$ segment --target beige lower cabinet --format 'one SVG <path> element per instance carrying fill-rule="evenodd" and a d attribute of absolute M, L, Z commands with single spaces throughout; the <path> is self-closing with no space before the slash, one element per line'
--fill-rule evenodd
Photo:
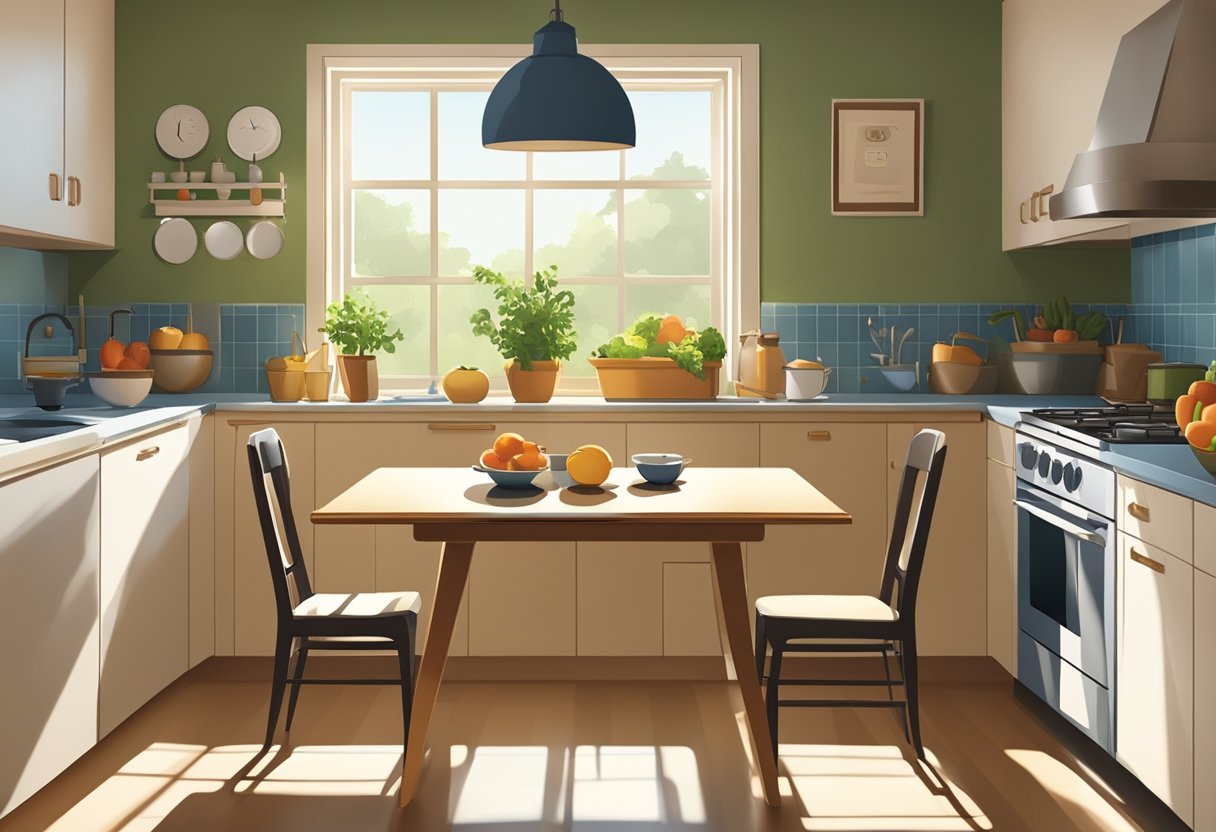
<path fill-rule="evenodd" d="M 0 631 L 0 661 L 5 677 L 0 729 L 0 816 L 7 813 L 60 773 L 96 742 L 100 635 L 98 601 L 99 577 L 99 461 L 95 454 L 0 485 Z"/>
<path fill-rule="evenodd" d="M 888 427 L 888 517 L 886 527 L 889 532 L 909 441 L 922 428 L 935 428 L 946 433 L 948 450 L 923 569 L 917 604 L 917 636 L 919 652 L 929 655 L 987 655 L 987 599 L 985 590 L 987 570 L 987 496 L 979 484 L 986 482 L 986 426 L 980 422 L 968 423 L 917 423 L 893 424 Z"/>
<path fill-rule="evenodd" d="M 1195 622 L 1193 614 L 1194 570 L 1189 564 L 1156 547 L 1121 532 L 1118 536 L 1118 585 L 1122 587 L 1117 607 L 1116 640 L 1116 758 L 1189 825 L 1194 819 L 1194 676 Z"/>
<path fill-rule="evenodd" d="M 183 425 L 133 441 L 101 454 L 101 564 L 100 577 L 101 643 L 99 734 L 103 737 L 189 668 L 189 426 Z"/>
<path fill-rule="evenodd" d="M 1194 573 L 1194 630 L 1195 634 L 1194 657 L 1194 765 L 1195 803 L 1193 828 L 1198 832 L 1216 832 L 1216 754 L 1216 673 L 1216 577 L 1197 569 Z"/>
<path fill-rule="evenodd" d="M 990 421 L 987 426 L 988 440 L 987 457 L 987 652 L 1013 676 L 1017 674 L 1017 514 L 1013 503 L 1016 491 L 1016 477 L 1014 451 L 1014 430 Z"/>
<path fill-rule="evenodd" d="M 227 465 L 232 473 L 231 504 L 232 539 L 231 558 L 231 576 L 232 642 L 234 655 L 273 655 L 274 649 L 276 611 L 269 563 L 255 503 L 247 451 L 247 442 L 250 435 L 266 427 L 275 427 L 282 441 L 288 458 L 291 489 L 291 502 L 296 521 L 305 562 L 311 574 L 315 574 L 313 559 L 313 527 L 308 517 L 315 506 L 314 495 L 315 470 L 314 427 L 312 423 L 280 422 L 236 425 L 233 445 L 225 450 L 232 456 Z M 217 620 L 224 612 L 217 603 Z"/>
<path fill-rule="evenodd" d="M 215 416 L 211 414 L 191 420 L 187 424 L 189 435 L 189 624 L 189 664 L 192 668 L 216 653 L 215 626 L 215 536 L 216 532 L 214 451 L 215 447 Z"/>

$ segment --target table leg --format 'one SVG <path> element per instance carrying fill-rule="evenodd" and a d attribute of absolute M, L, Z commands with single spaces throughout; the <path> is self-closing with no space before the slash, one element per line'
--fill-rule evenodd
<path fill-rule="evenodd" d="M 759 684 L 756 678 L 741 546 L 739 542 L 716 542 L 712 544 L 716 584 L 727 643 L 736 681 L 741 691 L 754 757 L 759 771 L 762 790 L 767 804 L 774 807 L 781 805 L 777 779 L 777 762 L 770 742 L 768 724 Z"/>
<path fill-rule="evenodd" d="M 403 765 L 399 804 L 403 808 L 413 799 L 419 780 L 426 750 L 426 737 L 441 681 L 460 604 L 466 585 L 474 547 L 473 542 L 447 542 L 443 544 L 428 633 L 414 691 L 409 734 Z"/>

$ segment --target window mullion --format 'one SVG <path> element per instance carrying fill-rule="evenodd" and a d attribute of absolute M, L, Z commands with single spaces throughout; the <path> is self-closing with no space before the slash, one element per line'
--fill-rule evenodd
<path fill-rule="evenodd" d="M 531 286 L 533 282 L 533 274 L 535 270 L 534 251 L 534 153 L 526 150 L 525 171 L 525 206 L 524 229 L 524 279 L 526 285 Z"/>
<path fill-rule="evenodd" d="M 430 276 L 432 281 L 429 298 L 430 337 L 429 350 L 429 362 L 430 374 L 433 379 L 438 377 L 439 314 L 438 287 L 434 282 L 439 273 L 439 193 L 436 183 L 438 179 L 439 152 L 438 135 L 438 92 L 432 88 L 430 96 L 430 180 L 428 193 L 430 204 Z"/>

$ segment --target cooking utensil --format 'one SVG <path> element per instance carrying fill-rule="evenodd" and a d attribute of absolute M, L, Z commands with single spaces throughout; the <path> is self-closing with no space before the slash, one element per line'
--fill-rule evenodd
<path fill-rule="evenodd" d="M 1178 397 L 1187 393 L 1191 384 L 1195 381 L 1204 379 L 1206 369 L 1205 365 L 1177 362 L 1171 363 L 1152 363 L 1147 365 L 1147 400 L 1154 403 L 1172 404 Z"/>
<path fill-rule="evenodd" d="M 905 330 L 899 341 L 898 350 L 897 354 L 892 358 L 897 365 L 903 365 L 902 357 L 905 341 L 915 332 L 915 328 L 910 327 Z"/>
<path fill-rule="evenodd" d="M 785 365 L 785 397 L 791 401 L 811 401 L 820 396 L 825 389 L 832 370 L 821 366 L 805 366 L 811 363 L 798 360 Z"/>

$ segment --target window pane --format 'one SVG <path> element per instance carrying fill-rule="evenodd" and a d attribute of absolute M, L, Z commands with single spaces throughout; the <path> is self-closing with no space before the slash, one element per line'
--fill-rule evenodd
<path fill-rule="evenodd" d="M 560 277 L 617 275 L 617 218 L 615 192 L 608 190 L 536 190 L 533 197 L 534 225 L 534 262 L 536 270 L 557 264 Z"/>
<path fill-rule="evenodd" d="M 474 265 L 482 265 L 509 276 L 523 276 L 524 219 L 525 199 L 523 190 L 440 190 L 439 195 L 439 271 L 442 276 L 471 275 Z"/>
<path fill-rule="evenodd" d="M 584 285 L 567 286 L 576 297 L 575 314 L 578 350 L 563 367 L 563 376 L 586 377 L 594 375 L 594 368 L 586 361 L 596 349 L 622 330 L 617 315 L 618 302 L 616 285 Z"/>
<path fill-rule="evenodd" d="M 711 167 L 710 137 L 711 131 L 711 100 L 709 91 L 667 91 L 639 92 L 627 92 L 634 110 L 637 132 L 636 147 L 625 151 L 627 178 L 680 179 L 709 180 Z"/>
<path fill-rule="evenodd" d="M 481 130 L 482 116 L 489 92 L 440 92 L 438 96 L 438 146 L 439 178 L 461 180 L 521 180 L 525 177 L 526 153 L 485 149 L 481 143 Z"/>
<path fill-rule="evenodd" d="M 606 151 L 562 152 L 533 152 L 533 179 L 538 181 L 551 180 L 603 180 L 620 181 L 620 150 Z"/>
<path fill-rule="evenodd" d="M 363 291 L 379 306 L 390 313 L 389 331 L 400 328 L 406 339 L 396 343 L 396 353 L 377 353 L 377 365 L 382 375 L 405 375 L 426 376 L 430 375 L 429 362 L 430 336 L 430 287 L 425 285 L 362 286 Z"/>
<path fill-rule="evenodd" d="M 625 317 L 627 326 L 645 314 L 677 314 L 687 327 L 701 328 L 713 324 L 710 287 L 706 285 L 636 283 L 625 286 Z"/>
<path fill-rule="evenodd" d="M 424 276 L 430 274 L 430 205 L 428 192 L 420 190 L 355 190 L 353 194 L 353 273 L 357 276 Z"/>
<path fill-rule="evenodd" d="M 652 189 L 628 196 L 625 206 L 624 221 L 625 248 L 624 267 L 627 275 L 708 275 L 710 268 L 710 202 L 708 191 L 680 189 Z"/>
<path fill-rule="evenodd" d="M 397 179 L 425 180 L 429 178 L 430 162 L 429 93 L 423 92 L 376 91 L 352 91 L 352 126 L 351 175 L 354 180 L 376 179 L 380 180 Z"/>
<path fill-rule="evenodd" d="M 472 284 L 456 285 L 444 284 L 438 286 L 438 368 L 441 375 L 451 368 L 460 365 L 480 368 L 490 376 L 493 383 L 505 383 L 503 370 L 504 360 L 487 338 L 474 336 L 469 318 L 478 308 L 488 308 L 497 322 L 497 304 L 489 287 Z"/>

